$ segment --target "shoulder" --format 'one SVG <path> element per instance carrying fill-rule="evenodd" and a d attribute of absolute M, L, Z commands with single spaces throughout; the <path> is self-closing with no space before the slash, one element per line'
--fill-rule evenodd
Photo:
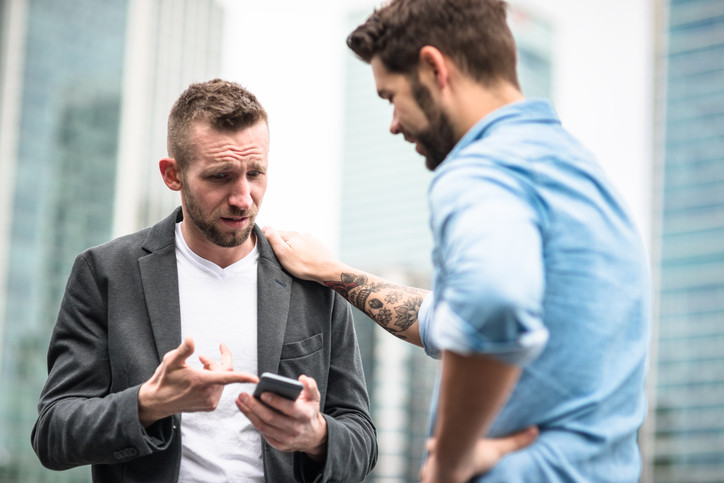
<path fill-rule="evenodd" d="M 121 236 L 99 245 L 87 249 L 79 255 L 77 259 L 82 259 L 92 265 L 120 265 L 134 263 L 139 258 L 155 251 L 174 246 L 175 238 L 174 227 L 178 209 L 168 217 L 152 226 L 133 233 Z"/>

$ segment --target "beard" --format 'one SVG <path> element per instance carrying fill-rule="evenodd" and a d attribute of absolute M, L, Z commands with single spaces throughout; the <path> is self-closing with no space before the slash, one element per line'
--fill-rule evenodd
<path fill-rule="evenodd" d="M 416 133 L 408 132 L 413 136 L 423 149 L 426 160 L 426 167 L 433 172 L 445 159 L 457 142 L 452 125 L 447 114 L 442 111 L 434 102 L 428 88 L 421 83 L 415 74 L 410 80 L 412 96 L 428 120 L 428 127 L 424 130 Z"/>
<path fill-rule="evenodd" d="M 195 197 L 185 185 L 182 188 L 186 211 L 190 221 L 203 233 L 208 240 L 220 247 L 229 248 L 239 246 L 248 240 L 253 230 L 255 217 L 257 213 L 241 210 L 232 206 L 228 211 L 222 213 L 222 210 L 217 210 L 209 215 L 205 215 L 200 205 Z M 249 217 L 249 223 L 241 231 L 231 232 L 223 232 L 218 229 L 215 222 L 223 217 L 245 217 Z"/>

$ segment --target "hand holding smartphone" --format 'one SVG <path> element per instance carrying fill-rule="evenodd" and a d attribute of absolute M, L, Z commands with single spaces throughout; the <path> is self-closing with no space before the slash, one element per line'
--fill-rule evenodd
<path fill-rule="evenodd" d="M 261 375 L 259 384 L 257 385 L 253 394 L 258 400 L 263 392 L 271 392 L 285 398 L 293 401 L 296 400 L 303 388 L 303 384 L 298 380 L 276 374 L 266 372 Z"/>

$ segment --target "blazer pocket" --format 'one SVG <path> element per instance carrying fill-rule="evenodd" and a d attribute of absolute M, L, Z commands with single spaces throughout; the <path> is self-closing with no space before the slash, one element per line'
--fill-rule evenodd
<path fill-rule="evenodd" d="M 324 335 L 323 333 L 319 333 L 297 342 L 293 342 L 287 343 L 282 346 L 281 359 L 293 359 L 307 356 L 323 349 Z"/>

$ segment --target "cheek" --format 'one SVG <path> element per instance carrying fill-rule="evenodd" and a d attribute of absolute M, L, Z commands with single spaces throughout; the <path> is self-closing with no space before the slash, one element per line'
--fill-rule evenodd
<path fill-rule="evenodd" d="M 252 199 L 257 206 L 261 205 L 266 191 L 267 185 L 266 180 L 265 182 L 254 185 L 251 190 L 251 195 Z"/>
<path fill-rule="evenodd" d="M 397 116 L 399 121 L 403 126 L 417 130 L 424 128 L 428 123 L 427 118 L 421 110 L 415 106 L 406 105 L 397 109 Z"/>
<path fill-rule="evenodd" d="M 228 190 L 215 188 L 211 189 L 199 190 L 194 196 L 196 203 L 207 209 L 214 209 L 223 204 L 229 195 Z"/>

